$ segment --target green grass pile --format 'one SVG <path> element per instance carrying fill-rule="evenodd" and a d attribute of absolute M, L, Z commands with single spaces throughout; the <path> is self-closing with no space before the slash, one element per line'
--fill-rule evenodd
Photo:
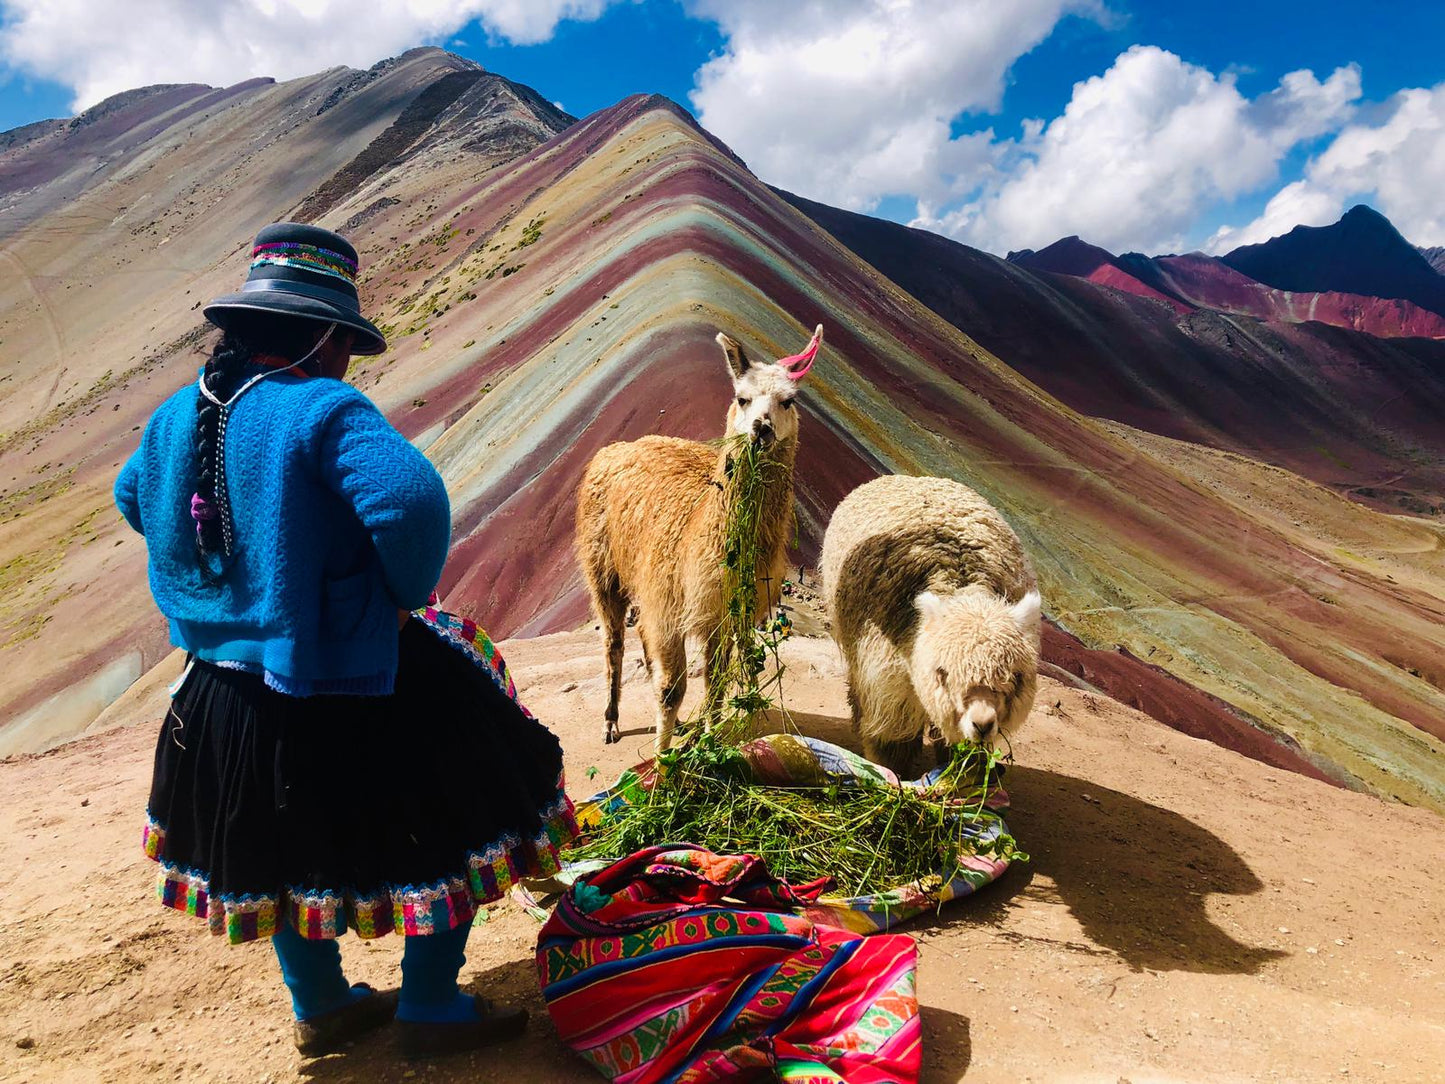
<path fill-rule="evenodd" d="M 962 857 L 979 852 L 1007 860 L 1025 859 L 1008 833 L 986 831 L 1001 822 L 997 814 L 983 807 L 983 797 L 998 775 L 993 752 L 960 746 L 939 784 L 930 790 L 851 780 L 818 787 L 783 788 L 756 784 L 740 751 L 706 734 L 673 753 L 650 787 L 632 786 L 631 803 L 615 813 L 569 857 L 580 859 L 611 859 L 664 842 L 691 842 L 721 853 L 750 853 L 762 856 L 774 874 L 797 885 L 827 876 L 833 882 L 830 893 L 850 897 L 881 893 L 908 883 L 949 881 L 958 873 Z"/>

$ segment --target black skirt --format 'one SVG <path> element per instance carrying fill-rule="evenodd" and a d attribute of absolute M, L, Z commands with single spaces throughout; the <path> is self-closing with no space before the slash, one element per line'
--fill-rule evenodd
<path fill-rule="evenodd" d="M 473 624 L 430 611 L 403 626 L 396 686 L 392 695 L 288 697 L 267 687 L 262 676 L 196 661 L 175 697 L 159 734 L 145 836 L 145 852 L 160 863 L 158 894 L 163 905 L 207 919 L 212 932 L 237 943 L 271 935 L 285 921 L 309 938 L 336 938 L 349 927 L 368 939 L 391 931 L 414 935 L 455 928 L 522 878 L 549 876 L 559 868 L 558 852 L 576 835 L 575 819 L 564 789 L 561 748 L 556 738 L 520 706 L 496 650 Z"/>

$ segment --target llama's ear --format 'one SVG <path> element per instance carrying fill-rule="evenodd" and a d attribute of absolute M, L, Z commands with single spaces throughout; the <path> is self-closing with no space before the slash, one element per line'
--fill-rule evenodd
<path fill-rule="evenodd" d="M 724 333 L 719 332 L 715 339 L 723 349 L 729 369 L 734 377 L 741 377 L 751 364 L 739 343 Z"/>
<path fill-rule="evenodd" d="M 1025 594 L 1021 600 L 1010 607 L 1010 614 L 1021 631 L 1028 635 L 1034 635 L 1038 633 L 1041 620 L 1041 596 L 1037 590 L 1031 590 Z"/>
<path fill-rule="evenodd" d="M 945 608 L 943 601 L 938 595 L 931 591 L 924 591 L 915 597 L 914 604 L 919 613 L 924 620 L 932 619 L 942 615 Z"/>

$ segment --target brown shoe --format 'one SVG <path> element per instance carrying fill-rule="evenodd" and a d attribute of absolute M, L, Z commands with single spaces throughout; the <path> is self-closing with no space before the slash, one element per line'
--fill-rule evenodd
<path fill-rule="evenodd" d="M 475 1050 L 521 1035 L 527 1023 L 528 1013 L 524 1009 L 496 1005 L 479 995 L 473 995 L 478 1017 L 475 1021 L 439 1023 L 397 1020 L 396 1027 L 403 1056 L 413 1059 Z"/>
<path fill-rule="evenodd" d="M 332 1011 L 294 1024 L 294 1036 L 297 1049 L 305 1057 L 316 1057 L 333 1052 L 347 1043 L 378 1029 L 393 1019 L 397 1007 L 399 992 L 395 990 L 376 992 L 366 984 L 359 983 L 353 988 L 372 990 L 369 996 L 359 999 Z"/>

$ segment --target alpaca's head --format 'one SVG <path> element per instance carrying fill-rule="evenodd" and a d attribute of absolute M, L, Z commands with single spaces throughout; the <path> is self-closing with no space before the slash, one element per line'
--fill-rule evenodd
<path fill-rule="evenodd" d="M 749 359 L 740 344 L 725 334 L 719 333 L 716 339 L 723 349 L 732 380 L 734 397 L 728 413 L 727 434 L 747 436 L 759 447 L 763 449 L 797 438 L 798 420 L 795 401 L 801 381 L 811 366 L 822 340 L 823 327 L 819 324 L 811 341 L 803 353 L 769 363 L 758 363 Z"/>
<path fill-rule="evenodd" d="M 1038 591 L 1030 591 L 1013 604 L 985 588 L 975 586 L 945 597 L 926 591 L 914 600 L 920 617 L 910 664 L 912 683 L 933 724 L 950 744 L 965 740 L 991 745 L 1000 733 L 1012 731 L 1026 720 L 1035 696 L 1040 636 L 1041 603 Z"/>

